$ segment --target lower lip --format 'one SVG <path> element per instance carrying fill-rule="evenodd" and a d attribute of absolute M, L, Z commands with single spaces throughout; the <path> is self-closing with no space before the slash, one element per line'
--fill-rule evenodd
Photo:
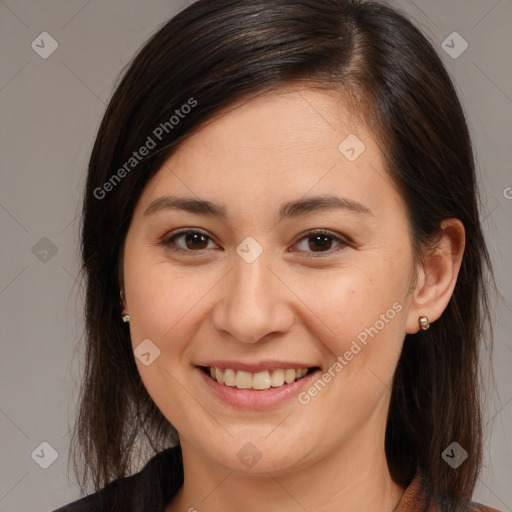
<path fill-rule="evenodd" d="M 280 387 L 265 389 L 267 390 L 240 389 L 220 384 L 215 380 L 210 377 L 201 369 L 196 368 L 208 388 L 219 398 L 226 403 L 239 408 L 252 409 L 256 410 L 269 408 L 277 406 L 297 396 L 301 391 L 315 376 L 319 370 L 315 370 L 304 377 L 290 384 L 286 384 Z"/>

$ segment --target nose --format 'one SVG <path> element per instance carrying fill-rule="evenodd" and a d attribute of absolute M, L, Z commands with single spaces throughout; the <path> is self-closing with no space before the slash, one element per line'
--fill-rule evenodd
<path fill-rule="evenodd" d="M 270 334 L 281 333 L 286 333 L 292 326 L 294 319 L 293 311 L 290 302 L 293 295 L 276 275 L 276 271 L 272 271 L 263 255 L 264 253 L 252 263 L 248 263 L 238 256 L 235 257 L 234 268 L 228 273 L 218 289 L 219 296 L 211 314 L 214 328 L 221 332 L 227 333 L 240 342 L 250 344 L 262 340 Z"/>

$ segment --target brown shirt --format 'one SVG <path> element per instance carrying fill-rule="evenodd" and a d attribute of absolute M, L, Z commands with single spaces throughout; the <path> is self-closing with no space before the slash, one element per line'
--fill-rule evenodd
<path fill-rule="evenodd" d="M 64 506 L 53 512 L 163 512 L 183 483 L 183 467 L 180 447 L 173 447 L 165 450 L 153 456 L 141 471 L 131 476 L 114 481 L 98 492 Z M 394 512 L 442 512 L 441 508 L 434 506 L 428 505 L 428 495 L 425 477 L 418 471 L 406 490 Z M 472 504 L 465 512 L 499 512 L 494 509 L 477 504 Z M 102 503 L 98 502 L 101 496 Z"/>
<path fill-rule="evenodd" d="M 440 508 L 434 505 L 429 505 L 428 493 L 426 492 L 427 486 L 425 478 L 420 471 L 417 471 L 415 476 L 407 488 L 395 511 L 398 512 L 441 512 Z M 473 502 L 466 512 L 500 512 L 495 509 Z"/>

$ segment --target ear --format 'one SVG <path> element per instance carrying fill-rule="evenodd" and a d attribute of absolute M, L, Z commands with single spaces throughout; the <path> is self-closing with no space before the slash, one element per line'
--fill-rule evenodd
<path fill-rule="evenodd" d="M 118 262 L 117 272 L 118 278 L 118 283 L 120 290 L 120 299 L 123 309 L 126 309 L 126 299 L 124 287 L 124 251 L 125 241 L 123 241 Z"/>
<path fill-rule="evenodd" d="M 120 292 L 120 299 L 122 304 L 123 310 L 126 309 L 126 301 L 125 297 L 124 288 L 121 287 Z"/>
<path fill-rule="evenodd" d="M 441 236 L 438 242 L 433 249 L 426 250 L 423 262 L 418 265 L 416 283 L 407 317 L 406 330 L 408 334 L 417 333 L 420 329 L 418 318 L 425 314 L 431 323 L 439 319 L 449 302 L 455 287 L 463 256 L 465 244 L 465 231 L 462 222 L 458 219 L 444 219 L 440 225 Z"/>

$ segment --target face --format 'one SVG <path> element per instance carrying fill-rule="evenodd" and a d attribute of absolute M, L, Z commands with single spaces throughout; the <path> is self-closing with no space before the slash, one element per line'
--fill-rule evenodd
<path fill-rule="evenodd" d="M 139 373 L 153 401 L 179 432 L 181 444 L 210 462 L 237 471 L 284 474 L 342 453 L 347 454 L 382 449 L 392 380 L 406 330 L 411 284 L 415 269 L 405 205 L 387 173 L 375 136 L 351 115 L 338 94 L 305 88 L 298 90 L 283 89 L 249 100 L 215 119 L 184 141 L 147 185 L 138 201 L 125 242 L 124 257 L 125 305 L 130 314 L 130 332 Z"/>

